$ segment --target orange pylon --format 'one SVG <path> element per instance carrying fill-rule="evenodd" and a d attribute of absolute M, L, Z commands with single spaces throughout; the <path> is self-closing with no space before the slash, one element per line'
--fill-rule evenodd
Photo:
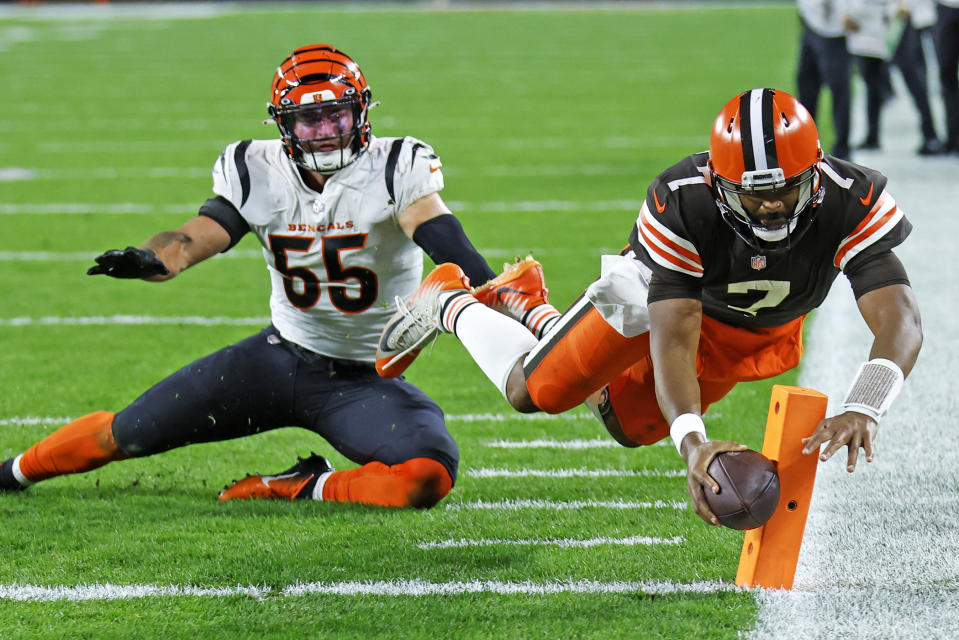
<path fill-rule="evenodd" d="M 803 455 L 801 439 L 810 435 L 825 416 L 828 398 L 820 392 L 810 389 L 780 385 L 774 385 L 771 396 L 762 453 L 776 462 L 780 480 L 780 501 L 771 519 L 757 529 L 746 531 L 735 583 L 740 586 L 788 589 L 792 587 L 813 489 L 818 460 L 818 454 Z"/>

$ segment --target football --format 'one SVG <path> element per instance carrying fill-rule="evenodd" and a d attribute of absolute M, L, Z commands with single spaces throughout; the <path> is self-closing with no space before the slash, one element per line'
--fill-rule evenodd
<path fill-rule="evenodd" d="M 740 530 L 754 529 L 764 524 L 773 514 L 778 504 L 780 495 L 780 483 L 775 463 L 755 450 L 724 452 L 717 455 L 708 466 L 708 473 L 720 487 L 718 495 L 704 488 L 706 501 L 723 526 Z"/>

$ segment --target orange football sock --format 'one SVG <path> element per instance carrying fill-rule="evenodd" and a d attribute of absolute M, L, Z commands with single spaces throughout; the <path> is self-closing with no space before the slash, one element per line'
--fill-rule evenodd
<path fill-rule="evenodd" d="M 334 472 L 327 478 L 322 490 L 322 499 L 326 501 L 355 502 L 390 507 L 406 507 L 431 508 L 449 493 L 452 487 L 452 478 L 444 465 L 430 458 L 414 458 L 403 463 L 391 466 L 378 462 L 372 462 L 355 469 Z"/>
<path fill-rule="evenodd" d="M 130 457 L 118 447 L 114 440 L 112 432 L 112 424 L 115 414 L 111 412 L 96 412 L 80 418 L 62 427 L 27 450 L 19 460 L 19 470 L 31 483 L 61 475 L 90 471 L 113 461 Z"/>

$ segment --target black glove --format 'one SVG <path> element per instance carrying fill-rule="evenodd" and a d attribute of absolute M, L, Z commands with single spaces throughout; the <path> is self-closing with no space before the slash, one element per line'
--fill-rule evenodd
<path fill-rule="evenodd" d="M 155 253 L 149 250 L 129 246 L 123 250 L 110 250 L 98 256 L 94 259 L 97 265 L 89 268 L 86 274 L 91 275 L 104 274 L 112 277 L 126 279 L 150 277 L 156 275 L 167 275 L 169 271 Z"/>

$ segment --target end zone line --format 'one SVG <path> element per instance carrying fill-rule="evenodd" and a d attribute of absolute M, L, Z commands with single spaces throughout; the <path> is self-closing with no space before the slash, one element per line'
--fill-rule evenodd
<path fill-rule="evenodd" d="M 585 548 L 603 545 L 620 545 L 625 546 L 648 545 L 678 545 L 686 541 L 682 536 L 675 536 L 670 538 L 642 536 L 632 536 L 625 538 L 615 538 L 603 537 L 588 539 L 523 539 L 517 540 L 495 539 L 453 539 L 437 542 L 427 542 L 416 544 L 417 547 L 423 550 L 491 546 L 555 546 L 563 548 Z"/>
<path fill-rule="evenodd" d="M 309 595 L 328 595 L 351 596 L 370 595 L 391 597 L 449 595 L 488 593 L 505 595 L 612 594 L 636 593 L 650 595 L 686 593 L 708 594 L 712 593 L 748 591 L 731 583 L 719 581 L 704 581 L 685 583 L 666 581 L 622 581 L 604 582 L 592 580 L 561 580 L 538 582 L 491 581 L 475 579 L 470 581 L 447 582 L 433 582 L 422 580 L 393 580 L 295 583 L 281 589 L 265 586 L 202 587 L 193 585 L 134 585 L 96 584 L 43 586 L 18 584 L 0 585 L 0 599 L 24 602 L 85 601 L 102 601 L 159 597 L 229 597 L 242 596 L 262 600 L 268 597 L 291 597 Z"/>

